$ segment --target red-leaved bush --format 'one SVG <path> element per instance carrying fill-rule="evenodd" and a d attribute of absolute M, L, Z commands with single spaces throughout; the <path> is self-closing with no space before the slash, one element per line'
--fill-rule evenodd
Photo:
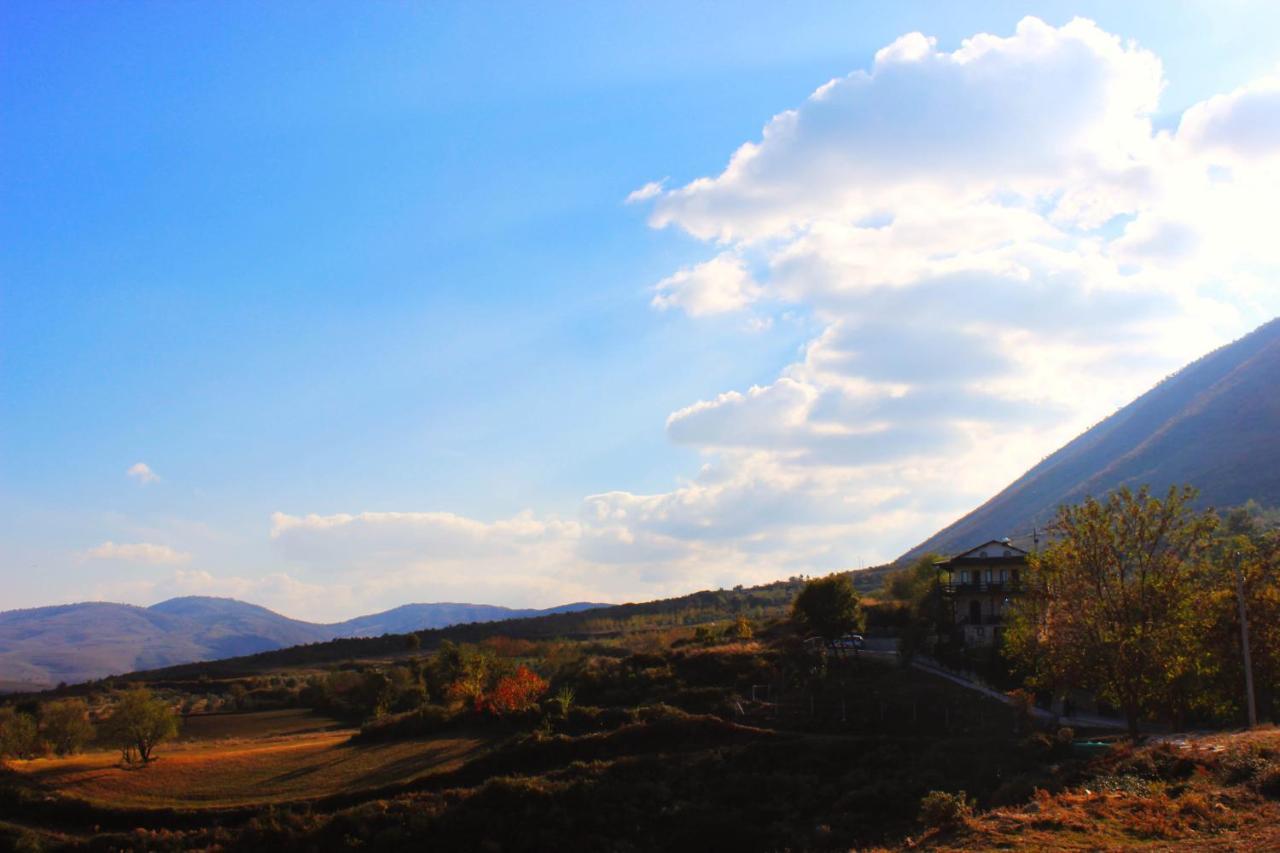
<path fill-rule="evenodd" d="M 527 710 L 535 706 L 541 696 L 545 694 L 549 686 L 547 682 L 527 667 L 522 665 L 512 674 L 501 677 L 486 698 L 485 704 L 488 711 L 498 716 Z"/>

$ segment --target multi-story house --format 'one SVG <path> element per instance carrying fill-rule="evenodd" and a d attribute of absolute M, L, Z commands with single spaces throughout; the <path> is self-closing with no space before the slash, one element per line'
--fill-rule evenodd
<path fill-rule="evenodd" d="M 1011 601 L 1021 592 L 1023 576 L 1029 554 L 1005 539 L 990 541 L 947 559 L 936 562 L 945 616 L 960 631 L 966 646 L 983 646 L 995 644 L 1000 636 L 1006 611 Z"/>

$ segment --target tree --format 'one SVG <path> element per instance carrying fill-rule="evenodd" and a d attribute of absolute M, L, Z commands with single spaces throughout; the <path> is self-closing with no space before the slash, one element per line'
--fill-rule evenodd
<path fill-rule="evenodd" d="M 24 759 L 33 757 L 37 750 L 38 744 L 36 720 L 30 715 L 23 713 L 12 707 L 0 707 L 0 758 L 8 757 Z"/>
<path fill-rule="evenodd" d="M 125 763 L 131 764 L 138 760 L 145 764 L 152 760 L 154 748 L 164 740 L 176 735 L 178 730 L 177 717 L 168 703 L 156 697 L 146 687 L 137 687 L 120 694 L 111 715 L 103 726 L 103 733 L 106 739 L 120 747 Z"/>
<path fill-rule="evenodd" d="M 1280 530 L 1270 529 L 1268 512 L 1251 503 L 1228 512 L 1223 518 L 1212 568 L 1205 582 L 1205 609 L 1216 615 L 1206 638 L 1220 650 L 1215 658 L 1218 668 L 1215 686 L 1226 704 L 1244 714 L 1248 705 L 1248 685 L 1251 681 L 1258 714 L 1275 716 L 1280 710 Z M 1249 638 L 1251 679 L 1246 673 L 1242 643 L 1246 634 Z M 1241 614 L 1247 618 L 1248 630 L 1242 630 Z"/>
<path fill-rule="evenodd" d="M 94 729 L 88 718 L 89 710 L 85 700 L 78 698 L 69 698 L 46 703 L 41 707 L 40 716 L 44 739 L 58 756 L 63 756 L 79 752 L 94 736 Z"/>
<path fill-rule="evenodd" d="M 857 628 L 861 621 L 860 599 L 847 574 L 834 574 L 823 578 L 808 581 L 797 596 L 792 605 L 792 619 L 804 629 L 825 639 L 829 642 Z"/>
<path fill-rule="evenodd" d="M 548 689 L 548 683 L 526 666 L 520 665 L 512 674 L 502 676 L 486 698 L 485 705 L 493 715 L 502 716 L 527 710 L 536 706 L 539 699 Z"/>
<path fill-rule="evenodd" d="M 1138 737 L 1138 720 L 1143 716 L 1175 717 L 1197 699 L 1193 688 L 1212 665 L 1212 650 L 1201 640 L 1206 615 L 1198 581 L 1217 521 L 1213 515 L 1192 510 L 1195 490 L 1171 488 L 1164 500 L 1152 497 L 1146 487 L 1135 493 L 1124 487 L 1101 502 L 1091 498 L 1078 505 L 1060 507 L 1055 527 L 1057 538 L 1029 563 L 1024 595 L 1015 603 L 1006 635 L 1006 650 L 1030 675 L 1030 684 L 1043 689 L 1083 688 L 1124 711 L 1132 739 Z"/>
<path fill-rule="evenodd" d="M 899 612 L 888 614 L 896 618 L 899 629 L 899 652 L 905 666 L 919 651 L 937 655 L 937 649 L 928 648 L 928 640 L 937 635 L 942 616 L 937 565 L 938 555 L 930 553 L 917 558 L 911 565 L 894 571 L 886 576 L 878 596 L 888 602 L 895 602 Z"/>

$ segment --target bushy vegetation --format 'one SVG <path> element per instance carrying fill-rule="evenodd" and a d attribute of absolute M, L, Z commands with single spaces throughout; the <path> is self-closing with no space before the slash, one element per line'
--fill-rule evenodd
<path fill-rule="evenodd" d="M 80 752 L 95 736 L 95 730 L 89 719 L 89 708 L 85 700 L 78 698 L 68 698 L 50 702 L 41 706 L 40 715 L 43 740 L 56 755 L 64 756 Z"/>
<path fill-rule="evenodd" d="M 119 747 L 123 762 L 131 765 L 137 762 L 144 764 L 151 762 L 155 748 L 162 742 L 175 736 L 178 731 L 178 721 L 173 709 L 168 703 L 154 695 L 146 687 L 135 687 L 124 692 L 117 700 L 109 716 L 102 726 L 101 735 L 104 741 Z"/>
<path fill-rule="evenodd" d="M 948 828 L 960 825 L 972 814 L 973 805 L 963 790 L 955 793 L 935 790 L 929 792 L 920 802 L 919 820 L 926 828 Z"/>
<path fill-rule="evenodd" d="M 1017 602 L 1006 637 L 1007 648 L 1035 688 L 1058 692 L 1071 688 L 1084 689 L 1124 711 L 1132 737 L 1138 737 L 1140 719 L 1165 719 L 1180 727 L 1192 719 L 1209 720 L 1240 712 L 1244 684 L 1239 615 L 1242 606 L 1250 616 L 1254 672 L 1263 706 L 1273 716 L 1280 675 L 1280 535 L 1263 530 L 1245 513 L 1231 513 L 1224 524 L 1214 512 L 1193 510 L 1194 490 L 1173 488 L 1164 499 L 1122 488 L 1103 501 L 1092 500 L 1060 509 L 1054 542 L 1033 559 L 1026 580 L 1027 593 Z"/>
<path fill-rule="evenodd" d="M 803 630 L 829 641 L 834 640 L 861 627 L 862 619 L 859 597 L 848 574 L 834 574 L 807 582 L 796 597 L 792 606 L 792 618 Z"/>

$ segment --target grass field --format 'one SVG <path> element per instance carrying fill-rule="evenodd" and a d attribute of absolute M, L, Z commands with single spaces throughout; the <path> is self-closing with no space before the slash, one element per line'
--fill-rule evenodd
<path fill-rule="evenodd" d="M 951 853 L 974 850 L 1063 851 L 1127 850 L 1280 851 L 1280 735 L 1279 729 L 1269 727 L 1251 732 L 1212 734 L 1132 751 L 1122 748 L 1095 765 L 1088 778 L 1055 795 L 1039 790 L 1028 804 L 996 809 L 974 816 L 949 831 L 931 832 L 916 840 L 916 848 Z"/>
<path fill-rule="evenodd" d="M 129 807 L 216 807 L 291 801 L 404 783 L 430 774 L 452 770 L 484 750 L 486 741 L 465 734 L 371 745 L 353 745 L 348 742 L 353 730 L 324 717 L 305 711 L 277 711 L 190 718 L 178 740 L 159 747 L 155 761 L 144 767 L 122 768 L 116 751 L 95 751 L 64 759 L 53 758 L 11 763 L 12 767 L 40 785 L 99 805 Z"/>

